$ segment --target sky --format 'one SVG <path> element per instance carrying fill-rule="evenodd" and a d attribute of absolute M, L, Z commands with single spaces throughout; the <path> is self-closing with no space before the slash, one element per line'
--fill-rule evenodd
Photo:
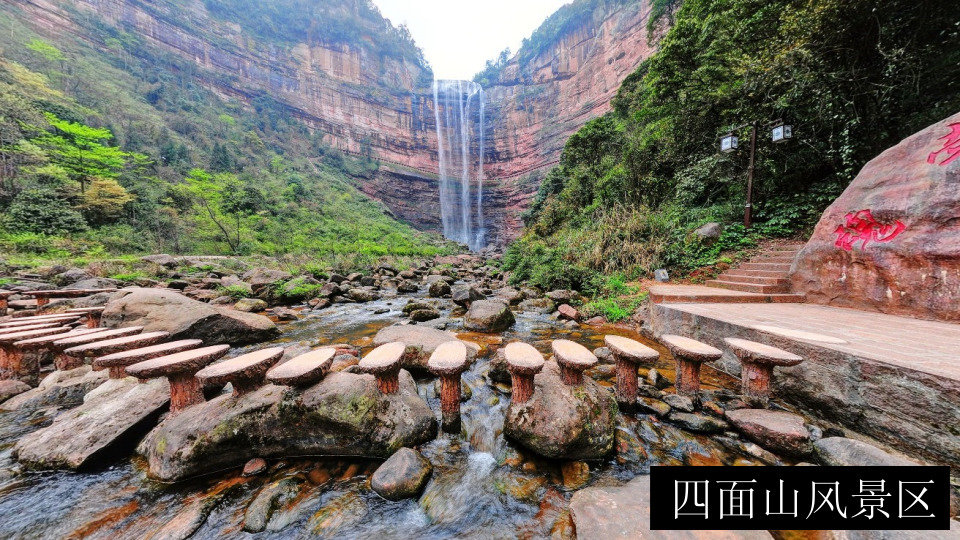
<path fill-rule="evenodd" d="M 524 38 L 528 37 L 548 16 L 571 0 L 490 0 L 476 1 L 456 0 L 373 0 L 383 14 L 395 25 L 406 24 L 431 66 L 437 79 L 472 79 L 473 75 L 482 70 L 487 60 L 495 59 L 504 48 L 509 47 L 515 53 Z"/>

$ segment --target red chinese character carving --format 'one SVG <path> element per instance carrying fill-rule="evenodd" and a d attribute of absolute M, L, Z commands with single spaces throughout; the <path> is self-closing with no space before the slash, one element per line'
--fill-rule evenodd
<path fill-rule="evenodd" d="M 889 242 L 895 238 L 907 228 L 901 221 L 897 220 L 892 224 L 885 225 L 878 222 L 872 215 L 871 210 L 862 210 L 849 213 L 845 216 L 844 224 L 838 226 L 835 232 L 837 239 L 835 243 L 837 247 L 850 252 L 858 241 L 862 241 L 860 248 L 865 250 L 869 242 Z"/>
<path fill-rule="evenodd" d="M 931 164 L 936 164 L 937 156 L 942 153 L 946 153 L 946 158 L 939 163 L 940 166 L 944 166 L 960 157 L 960 123 L 954 123 L 949 126 L 951 130 L 948 134 L 938 139 L 945 141 L 942 148 L 928 155 L 927 162 Z"/>

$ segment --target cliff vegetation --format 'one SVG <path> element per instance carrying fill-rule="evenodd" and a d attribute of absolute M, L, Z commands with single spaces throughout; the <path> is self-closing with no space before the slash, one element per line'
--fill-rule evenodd
<path fill-rule="evenodd" d="M 600 291 L 611 274 L 629 279 L 644 278 L 662 266 L 682 275 L 717 262 L 728 252 L 750 246 L 763 237 L 807 235 L 823 211 L 868 160 L 917 129 L 960 110 L 960 29 L 947 1 L 810 0 L 688 0 L 674 10 L 674 2 L 656 1 L 654 27 L 668 17 L 673 23 L 659 45 L 659 51 L 624 81 L 608 114 L 587 124 L 567 141 L 560 164 L 548 174 L 525 218 L 525 236 L 510 246 L 504 262 L 516 281 L 529 279 L 543 287 L 568 287 Z M 748 231 L 740 225 L 745 197 L 748 131 L 740 130 L 741 152 L 720 154 L 718 136 L 743 123 L 759 122 L 754 212 L 757 225 Z M 771 144 L 767 125 L 778 118 L 793 125 L 794 139 L 784 144 Z M 712 220 L 727 226 L 716 243 L 703 243 L 690 231 Z"/>
<path fill-rule="evenodd" d="M 0 9 L 0 253 L 11 259 L 93 257 L 150 252 L 213 254 L 302 254 L 360 262 L 387 255 L 430 255 L 446 249 L 436 237 L 422 234 L 395 220 L 384 207 L 360 193 L 354 183 L 377 172 L 374 160 L 346 156 L 324 143 L 324 132 L 308 130 L 285 106 L 261 91 L 244 102 L 217 95 L 200 85 L 202 78 L 216 76 L 181 58 L 158 51 L 142 37 L 88 14 L 76 34 L 94 38 L 92 42 L 61 31 L 55 39 L 32 31 L 14 6 Z M 416 60 L 420 53 L 406 34 L 389 26 L 368 2 L 344 2 L 318 15 L 318 20 L 355 20 L 356 35 L 343 25 L 343 43 L 382 29 L 383 47 Z M 285 25 L 294 14 L 280 10 L 277 3 L 248 2 L 207 0 L 210 10 L 234 13 L 238 24 L 259 24 L 250 31 L 269 33 L 269 25 Z"/>

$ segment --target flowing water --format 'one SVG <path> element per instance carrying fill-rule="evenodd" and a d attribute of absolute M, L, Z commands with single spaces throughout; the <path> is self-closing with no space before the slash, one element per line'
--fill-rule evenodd
<path fill-rule="evenodd" d="M 452 240 L 465 244 L 473 251 L 486 247 L 487 242 L 483 203 L 483 194 L 485 138 L 485 95 L 481 86 L 473 81 L 437 80 L 433 84 L 434 107 L 436 126 L 440 183 L 441 216 L 444 236 Z"/>
<path fill-rule="evenodd" d="M 114 458 L 111 465 L 79 473 L 23 471 L 10 457 L 10 448 L 18 437 L 48 422 L 47 412 L 0 413 L 0 537 L 173 538 L 196 527 L 195 538 L 255 536 L 242 530 L 251 503 L 262 490 L 278 483 L 286 488 L 260 537 L 417 538 L 535 538 L 572 532 L 568 508 L 571 491 L 565 485 L 560 462 L 540 458 L 508 442 L 502 435 L 503 416 L 509 401 L 509 387 L 488 379 L 491 350 L 511 340 L 524 340 L 547 352 L 550 339 L 569 338 L 592 348 L 601 345 L 604 333 L 615 333 L 638 339 L 642 338 L 619 327 L 566 329 L 549 315 L 520 311 L 515 325 L 503 334 L 458 333 L 461 338 L 482 345 L 478 360 L 463 376 L 465 391 L 471 395 L 462 405 L 463 429 L 460 435 L 442 434 L 419 450 L 434 464 L 434 473 L 421 498 L 395 502 L 382 499 L 369 488 L 369 477 L 381 461 L 350 458 L 271 460 L 268 474 L 243 479 L 237 470 L 168 486 L 146 479 L 142 463 L 128 454 Z M 605 461 L 590 464 L 590 485 L 616 485 L 649 471 L 651 465 L 761 464 L 755 459 L 725 447 L 709 437 L 692 434 L 650 415 L 619 415 L 617 452 Z M 286 326 L 278 344 L 300 348 L 348 341 L 367 350 L 377 329 L 402 320 L 401 309 L 414 294 L 362 304 L 339 304 Z M 439 398 L 433 378 L 419 378 L 419 391 L 439 417 Z M 705 388 L 733 387 L 735 381 L 708 369 L 704 373 Z M 603 386 L 612 386 L 613 366 L 603 365 L 590 372 Z M 672 379 L 669 357 L 665 354 L 656 368 Z M 458 308 L 443 300 L 445 317 Z M 457 318 L 451 318 L 450 331 L 459 332 Z"/>

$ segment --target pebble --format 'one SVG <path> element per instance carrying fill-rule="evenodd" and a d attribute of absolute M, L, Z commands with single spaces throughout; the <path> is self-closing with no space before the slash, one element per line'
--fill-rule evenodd
<path fill-rule="evenodd" d="M 579 489 L 583 487 L 588 483 L 590 470 L 588 464 L 582 461 L 565 462 L 561 466 L 561 470 L 564 488 L 571 491 Z"/>
<path fill-rule="evenodd" d="M 662 417 L 668 414 L 671 410 L 671 406 L 664 402 L 659 400 L 644 396 L 638 396 L 637 401 L 637 405 L 640 411 Z"/>
<path fill-rule="evenodd" d="M 689 397 L 676 394 L 666 394 L 662 400 L 673 408 L 683 412 L 692 413 L 695 409 L 695 405 L 693 399 Z"/>
<path fill-rule="evenodd" d="M 242 477 L 248 477 L 258 475 L 266 471 L 268 464 L 263 458 L 255 458 L 248 461 L 243 468 Z"/>

